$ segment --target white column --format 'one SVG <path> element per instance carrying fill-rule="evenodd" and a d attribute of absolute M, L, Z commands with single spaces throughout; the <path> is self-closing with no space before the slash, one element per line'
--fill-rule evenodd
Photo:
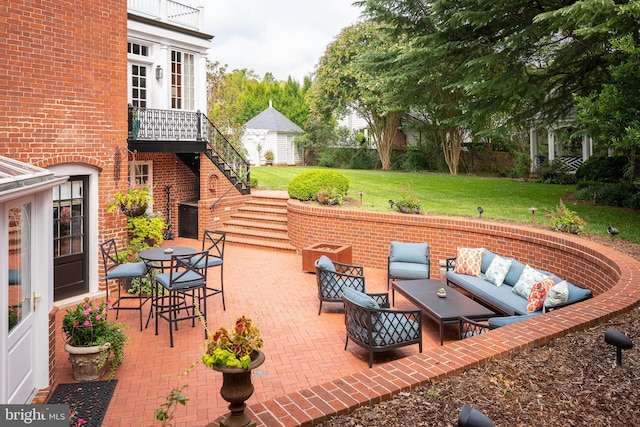
<path fill-rule="evenodd" d="M 553 129 L 549 128 L 548 131 L 548 161 L 550 162 L 555 159 L 555 133 Z"/>
<path fill-rule="evenodd" d="M 537 130 L 532 128 L 529 132 L 530 138 L 530 162 L 531 160 L 530 169 L 532 173 L 537 167 L 538 143 L 538 135 Z"/>
<path fill-rule="evenodd" d="M 582 158 L 583 162 L 588 160 L 591 157 L 592 153 L 592 142 L 591 137 L 587 135 L 583 135 L 582 140 Z"/>

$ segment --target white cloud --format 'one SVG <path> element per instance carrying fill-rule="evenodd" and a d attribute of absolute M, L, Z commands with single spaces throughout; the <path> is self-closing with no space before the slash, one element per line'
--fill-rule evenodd
<path fill-rule="evenodd" d="M 260 78 L 269 71 L 279 80 L 285 80 L 290 76 L 302 84 L 303 77 L 312 73 L 316 64 L 324 52 L 327 45 L 333 41 L 341 29 L 357 21 L 361 10 L 351 5 L 350 0 L 324 0 L 320 1 L 290 0 L 245 0 L 205 3 L 201 0 L 179 0 L 180 2 L 194 6 L 203 6 L 205 10 L 204 32 L 214 36 L 208 59 L 229 65 L 229 70 L 238 69 L 253 70 Z"/>

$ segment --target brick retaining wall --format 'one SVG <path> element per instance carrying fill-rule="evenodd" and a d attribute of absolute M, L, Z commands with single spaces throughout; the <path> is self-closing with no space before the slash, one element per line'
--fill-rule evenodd
<path fill-rule="evenodd" d="M 554 338 L 599 324 L 638 305 L 640 290 L 637 280 L 640 276 L 640 262 L 613 249 L 574 236 L 544 230 L 489 221 L 460 218 L 342 210 L 309 205 L 290 200 L 288 204 L 289 233 L 293 245 L 300 248 L 319 242 L 352 244 L 353 250 L 353 263 L 386 270 L 386 259 L 389 243 L 393 240 L 430 243 L 433 277 L 439 277 L 438 260 L 454 255 L 457 246 L 485 247 L 495 252 L 552 272 L 572 282 L 591 289 L 594 295 L 592 299 L 480 335 L 384 364 L 301 391 L 250 406 L 247 411 L 260 426 L 306 426 L 316 424 L 331 416 L 352 411 L 356 408 L 385 400 L 401 392 L 414 389 L 436 379 L 456 374 L 524 349 L 546 344 Z"/>

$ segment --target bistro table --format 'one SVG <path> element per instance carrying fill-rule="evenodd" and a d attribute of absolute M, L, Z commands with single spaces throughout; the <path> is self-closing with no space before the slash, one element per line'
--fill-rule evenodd
<path fill-rule="evenodd" d="M 139 253 L 140 258 L 144 260 L 151 268 L 164 269 L 170 266 L 172 255 L 188 255 L 197 253 L 199 251 L 194 248 L 186 246 L 165 246 L 163 247 L 157 247 L 144 250 Z"/>
<path fill-rule="evenodd" d="M 162 272 L 166 269 L 170 269 L 171 265 L 171 260 L 173 255 L 189 255 L 197 253 L 199 251 L 194 248 L 186 246 L 163 246 L 144 250 L 139 253 L 140 258 L 147 264 L 150 269 L 158 270 Z M 164 295 L 159 295 L 157 283 L 152 288 L 152 303 L 150 312 L 146 324 L 145 329 L 147 326 L 155 310 L 161 309 L 166 302 Z M 154 279 L 151 280 L 155 283 Z"/>

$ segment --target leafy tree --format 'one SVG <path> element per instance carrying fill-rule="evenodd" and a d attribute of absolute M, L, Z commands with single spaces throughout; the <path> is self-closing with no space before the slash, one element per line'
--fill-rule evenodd
<path fill-rule="evenodd" d="M 394 43 L 392 39 L 385 37 L 379 26 L 369 22 L 362 22 L 343 29 L 333 42 L 329 44 L 324 55 L 320 59 L 316 69 L 315 77 L 308 99 L 312 113 L 316 115 L 318 122 L 330 123 L 333 116 L 340 116 L 352 111 L 364 118 L 371 132 L 371 137 L 376 145 L 383 169 L 390 169 L 392 145 L 403 115 L 401 107 L 387 99 L 381 89 L 380 76 L 370 73 L 362 60 L 365 55 L 388 50 Z"/>
<path fill-rule="evenodd" d="M 579 119 L 587 128 L 596 141 L 607 145 L 628 158 L 631 168 L 628 172 L 628 178 L 632 180 L 636 179 L 640 173 L 640 49 L 631 35 L 622 38 L 613 45 L 623 57 L 619 64 L 611 67 L 611 81 L 604 85 L 601 92 L 578 98 L 578 113 Z"/>

